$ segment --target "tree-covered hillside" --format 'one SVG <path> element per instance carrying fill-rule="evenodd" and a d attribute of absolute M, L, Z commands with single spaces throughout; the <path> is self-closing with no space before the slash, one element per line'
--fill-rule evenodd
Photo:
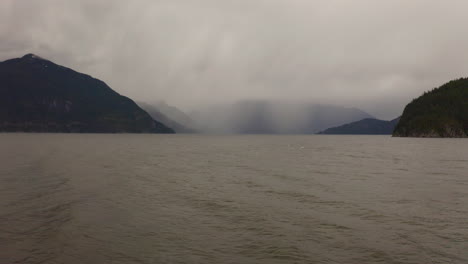
<path fill-rule="evenodd" d="M 468 78 L 461 78 L 450 82 L 423 94 L 423 95 L 416 99 L 406 106 L 400 121 L 396 127 L 393 136 L 404 137 L 468 137 Z"/>
<path fill-rule="evenodd" d="M 18 131 L 25 132 L 73 132 L 116 133 L 122 132 L 137 133 L 173 133 L 172 129 L 159 122 L 152 119 L 150 115 L 140 108 L 130 99 L 117 93 L 103 82 L 87 75 L 76 72 L 70 69 L 53 63 L 32 54 L 29 54 L 21 58 L 0 62 L 0 131 L 14 132 Z"/>

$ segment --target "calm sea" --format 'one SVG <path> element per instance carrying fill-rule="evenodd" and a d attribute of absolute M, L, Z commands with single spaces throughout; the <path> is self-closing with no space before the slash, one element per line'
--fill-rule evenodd
<path fill-rule="evenodd" d="M 0 134 L 0 263 L 114 263 L 362 263 L 468 263 L 468 139 L 405 139 L 382 136 L 244 136 L 159 135 Z"/>

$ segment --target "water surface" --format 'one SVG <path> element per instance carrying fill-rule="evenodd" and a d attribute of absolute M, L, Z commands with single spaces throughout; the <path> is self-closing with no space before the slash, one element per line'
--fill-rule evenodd
<path fill-rule="evenodd" d="M 0 263 L 285 263 L 468 263 L 468 139 L 406 139 L 381 136 L 221 136 L 179 135 L 91 135 L 41 134 L 0 134 Z"/>

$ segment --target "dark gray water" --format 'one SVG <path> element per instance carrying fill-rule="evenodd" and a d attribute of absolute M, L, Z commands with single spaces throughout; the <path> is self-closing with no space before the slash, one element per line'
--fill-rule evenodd
<path fill-rule="evenodd" d="M 270 263 L 468 263 L 468 139 L 401 139 L 382 136 L 273 136 L 119 135 L 0 134 L 0 263 Z"/>

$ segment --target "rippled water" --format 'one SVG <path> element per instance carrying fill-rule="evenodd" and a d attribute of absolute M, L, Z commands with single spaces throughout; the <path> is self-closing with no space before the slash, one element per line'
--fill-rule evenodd
<path fill-rule="evenodd" d="M 382 136 L 209 136 L 187 135 L 93 135 L 36 134 L 0 134 L 0 263 L 468 263 L 468 139 L 401 139 Z"/>

